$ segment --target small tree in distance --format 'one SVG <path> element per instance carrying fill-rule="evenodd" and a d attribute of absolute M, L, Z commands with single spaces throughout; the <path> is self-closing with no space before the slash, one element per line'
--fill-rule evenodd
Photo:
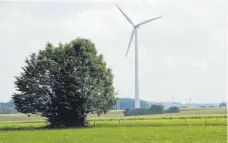
<path fill-rule="evenodd" d="M 177 107 L 176 106 L 172 107 L 169 107 L 166 111 L 166 113 L 179 113 L 180 111 L 181 110 Z"/>
<path fill-rule="evenodd" d="M 152 114 L 163 114 L 164 112 L 164 106 L 162 105 L 157 105 L 153 104 L 155 105 L 151 105 L 150 109 L 148 110 L 150 110 Z"/>
<path fill-rule="evenodd" d="M 123 111 L 124 115 L 125 116 L 132 110 L 129 108 L 127 108 Z"/>
<path fill-rule="evenodd" d="M 226 107 L 227 106 L 225 102 L 222 102 L 222 104 L 221 102 L 219 106 L 222 107 Z"/>
<path fill-rule="evenodd" d="M 77 39 L 65 44 L 60 44 L 56 47 L 49 43 L 46 46 L 45 50 L 40 50 L 37 54 L 33 53 L 25 62 L 27 64 L 23 67 L 23 71 L 20 76 L 17 76 L 15 84 L 17 89 L 17 93 L 13 94 L 12 98 L 16 106 L 17 111 L 26 114 L 30 113 L 34 114 L 38 113 L 47 118 L 52 127 L 73 126 L 86 126 L 86 117 L 88 113 L 95 113 L 99 115 L 108 111 L 115 103 L 113 80 L 113 76 L 111 70 L 107 68 L 102 55 L 98 55 L 94 45 L 90 40 L 77 38 Z"/>

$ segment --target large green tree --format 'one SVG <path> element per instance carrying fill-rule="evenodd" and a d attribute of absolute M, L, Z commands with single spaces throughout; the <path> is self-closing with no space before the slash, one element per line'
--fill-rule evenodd
<path fill-rule="evenodd" d="M 113 80 L 113 75 L 110 69 L 107 67 L 102 55 L 98 55 L 94 44 L 89 40 L 79 38 L 65 44 L 60 44 L 56 47 L 49 43 L 46 46 L 45 50 L 40 50 L 37 54 L 33 53 L 25 61 L 26 65 L 22 68 L 23 70 L 20 76 L 17 76 L 15 83 L 17 90 L 17 92 L 13 94 L 12 98 L 16 106 L 17 111 L 24 113 L 31 113 L 35 114 L 39 113 L 48 119 L 52 127 L 73 126 L 86 126 L 86 117 L 88 113 L 96 113 L 99 115 L 108 111 L 115 103 Z"/>

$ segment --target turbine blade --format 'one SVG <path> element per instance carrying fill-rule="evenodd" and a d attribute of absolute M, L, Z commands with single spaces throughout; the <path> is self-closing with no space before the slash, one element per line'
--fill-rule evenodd
<path fill-rule="evenodd" d="M 134 25 L 130 18 L 126 15 L 118 5 L 116 5 L 117 7 L 125 17 L 132 25 Z"/>
<path fill-rule="evenodd" d="M 147 23 L 158 19 L 163 17 L 161 16 L 159 17 L 158 17 L 146 20 L 137 24 L 136 27 Z"/>
<path fill-rule="evenodd" d="M 126 58 L 129 51 L 130 47 L 130 46 L 134 36 L 134 33 L 135 29 L 133 28 L 130 39 L 128 46 L 127 53 L 126 54 Z"/>

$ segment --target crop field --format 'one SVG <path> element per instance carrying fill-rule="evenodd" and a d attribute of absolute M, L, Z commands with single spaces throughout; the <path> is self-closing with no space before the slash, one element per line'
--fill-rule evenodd
<path fill-rule="evenodd" d="M 181 110 L 180 108 L 180 113 L 166 114 L 153 115 L 149 115 L 137 116 L 138 117 L 148 118 L 164 116 L 166 117 L 167 116 L 196 116 L 194 115 L 201 116 L 212 116 L 223 115 L 227 114 L 227 108 L 182 108 Z M 44 118 L 43 118 L 38 115 L 32 115 L 28 117 L 27 115 L 19 114 L 14 114 L 10 115 L 6 114 L 7 115 L 0 115 L 0 122 L 13 121 L 37 121 L 44 120 Z M 106 114 L 100 115 L 102 116 L 98 116 L 95 114 L 90 114 L 88 115 L 88 119 L 105 119 L 110 118 L 114 119 L 125 118 L 122 110 L 116 111 L 117 110 L 112 110 Z"/>
<path fill-rule="evenodd" d="M 194 115 L 201 116 L 214 116 L 227 114 L 227 108 L 181 108 L 180 111 L 180 113 L 169 113 L 154 115 L 141 115 L 140 117 L 146 118 L 147 117 L 151 118 L 149 117 L 172 116 L 190 116 Z M 87 117 L 90 119 L 97 119 L 114 118 L 119 118 L 124 117 L 123 112 L 124 111 L 113 111 L 106 114 L 102 115 L 98 117 L 97 115 L 91 115 L 91 114 Z"/>
<path fill-rule="evenodd" d="M 211 109 L 182 109 L 181 113 L 175 114 L 152 115 L 129 117 L 123 117 L 122 111 L 113 111 L 99 117 L 90 114 L 88 118 L 89 123 L 88 127 L 84 128 L 52 129 L 46 128 L 47 123 L 38 115 L 33 115 L 29 117 L 20 114 L 16 115 L 8 115 L 0 116 L 0 143 L 227 143 L 227 119 L 226 108 L 213 108 Z"/>
<path fill-rule="evenodd" d="M 5 115 L 0 115 L 0 122 L 4 122 L 19 121 L 37 121 L 44 120 L 44 118 L 43 118 L 38 115 L 32 115 L 28 117 L 27 115 L 21 114 L 3 114 Z"/>

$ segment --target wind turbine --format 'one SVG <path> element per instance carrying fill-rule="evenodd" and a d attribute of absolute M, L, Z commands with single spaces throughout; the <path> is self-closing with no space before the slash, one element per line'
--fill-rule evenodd
<path fill-rule="evenodd" d="M 135 34 L 135 108 L 140 108 L 139 90 L 139 78 L 138 73 L 139 75 L 138 70 L 138 49 L 137 32 L 137 28 L 138 28 L 142 25 L 155 20 L 161 18 L 161 16 L 159 17 L 154 18 L 143 21 L 137 24 L 134 24 L 132 21 L 123 11 L 118 5 L 116 5 L 117 7 L 120 11 L 125 17 L 133 27 L 133 28 L 127 50 L 126 57 L 127 57 L 128 52 L 132 41 Z"/>

